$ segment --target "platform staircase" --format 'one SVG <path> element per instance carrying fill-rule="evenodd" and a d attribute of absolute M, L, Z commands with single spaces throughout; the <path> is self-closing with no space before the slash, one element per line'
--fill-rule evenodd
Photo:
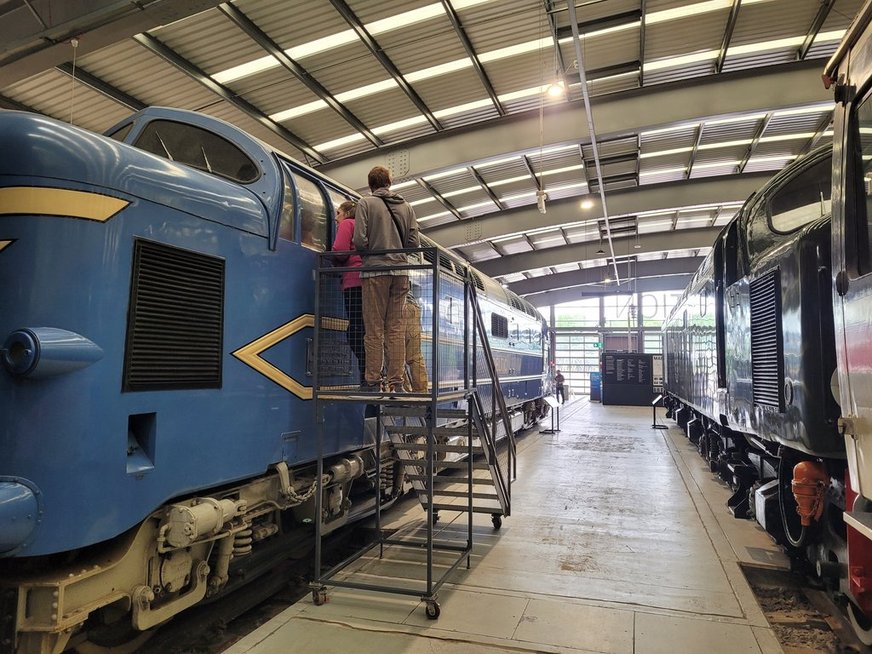
<path fill-rule="evenodd" d="M 374 452 L 381 453 L 384 439 L 389 439 L 397 460 L 426 513 L 424 536 L 397 534 L 382 528 L 382 502 L 375 502 L 375 540 L 343 561 L 327 569 L 322 566 L 321 543 L 323 535 L 322 520 L 316 520 L 314 578 L 311 585 L 315 605 L 326 602 L 327 583 L 348 588 L 419 596 L 426 606 L 427 618 L 439 618 L 438 590 L 464 560 L 469 568 L 473 543 L 473 514 L 490 514 L 495 530 L 500 528 L 504 517 L 511 515 L 511 487 L 516 474 L 516 449 L 515 438 L 478 299 L 476 283 L 469 271 L 463 283 L 462 381 L 440 381 L 439 317 L 440 257 L 436 247 L 420 248 L 421 258 L 409 256 L 409 265 L 402 266 L 422 278 L 420 286 L 432 289 L 430 369 L 431 387 L 425 392 L 378 395 L 364 393 L 344 385 L 343 366 L 337 364 L 329 336 L 332 324 L 326 319 L 339 303 L 334 296 L 339 274 L 361 270 L 336 267 L 326 252 L 316 273 L 316 314 L 313 347 L 314 377 L 313 396 L 319 432 L 314 515 L 321 516 L 324 486 L 325 413 L 331 410 L 331 402 L 358 402 L 375 407 Z M 377 582 L 347 571 L 368 552 L 377 552 L 381 560 L 388 545 L 423 550 L 424 579 L 412 580 L 389 575 Z M 456 534 L 433 529 L 441 510 L 467 514 L 465 541 Z M 375 479 L 382 479 L 382 456 L 375 456 Z M 434 570 L 434 554 L 443 556 Z"/>
<path fill-rule="evenodd" d="M 438 519 L 438 511 L 448 511 L 490 514 L 495 529 L 501 528 L 503 516 L 510 516 L 511 506 L 510 487 L 511 483 L 508 457 L 499 455 L 497 440 L 484 417 L 480 399 L 474 392 L 469 399 L 469 409 L 437 407 L 435 416 L 430 406 L 388 406 L 383 409 L 382 418 L 384 429 L 394 448 L 400 465 L 404 466 L 406 479 L 410 482 L 424 510 L 432 503 L 434 518 Z M 427 466 L 428 453 L 433 457 L 433 477 L 431 482 Z M 434 442 L 429 451 L 427 441 L 431 421 Z M 472 467 L 463 457 L 473 456 Z"/>

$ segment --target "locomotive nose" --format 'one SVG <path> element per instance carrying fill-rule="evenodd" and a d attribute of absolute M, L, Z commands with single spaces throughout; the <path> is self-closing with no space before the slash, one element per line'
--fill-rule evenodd
<path fill-rule="evenodd" d="M 39 506 L 35 492 L 29 487 L 16 481 L 0 481 L 0 554 L 13 550 L 26 542 L 36 526 L 39 512 Z"/>

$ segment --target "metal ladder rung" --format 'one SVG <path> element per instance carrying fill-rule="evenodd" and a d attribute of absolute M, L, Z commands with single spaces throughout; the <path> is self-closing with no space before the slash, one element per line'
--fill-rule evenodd
<path fill-rule="evenodd" d="M 442 462 L 436 461 L 434 464 L 434 471 L 450 469 L 465 469 L 469 466 L 467 462 Z M 426 466 L 426 458 L 416 459 L 403 459 L 401 458 L 397 460 L 401 465 L 422 468 Z M 489 470 L 489 463 L 482 461 L 475 461 L 473 464 L 473 469 L 482 470 Z"/>
<path fill-rule="evenodd" d="M 437 409 L 437 417 L 452 418 L 466 418 L 468 415 L 466 409 Z"/>
<path fill-rule="evenodd" d="M 468 463 L 465 461 L 445 461 L 441 462 L 436 462 L 436 465 L 440 466 L 444 469 L 454 469 L 463 470 L 468 467 Z M 478 470 L 490 470 L 490 464 L 486 461 L 473 461 L 472 468 Z"/>
<path fill-rule="evenodd" d="M 434 502 L 432 506 L 434 510 L 439 510 L 454 511 L 462 513 L 468 512 L 468 505 L 460 504 L 452 504 L 438 503 Z M 475 513 L 497 514 L 503 515 L 502 509 L 498 502 L 494 507 L 476 506 L 472 506 L 472 512 Z M 426 502 L 426 498 L 422 498 L 421 501 L 422 507 L 426 510 L 428 507 L 428 503 Z"/>
<path fill-rule="evenodd" d="M 422 436 L 427 436 L 430 432 L 430 427 L 418 425 L 386 425 L 384 428 L 388 434 L 396 434 Z M 432 428 L 434 434 L 439 435 L 468 435 L 468 426 L 453 426 L 455 427 L 437 426 Z"/>
<path fill-rule="evenodd" d="M 416 417 L 425 418 L 430 411 L 430 406 L 411 407 L 405 406 L 385 406 L 382 411 L 382 415 L 396 417 Z M 455 409 L 441 408 L 437 407 L 435 415 L 439 418 L 446 418 L 459 419 L 466 418 L 468 415 L 466 409 Z"/>
<path fill-rule="evenodd" d="M 434 476 L 434 483 L 446 484 L 453 483 L 468 483 L 468 477 L 452 476 L 440 476 Z M 473 478 L 472 483 L 475 485 L 486 485 L 493 486 L 493 481 L 490 479 L 485 479 Z M 407 475 L 407 478 L 411 481 L 428 481 L 428 476 L 424 475 Z"/>
<path fill-rule="evenodd" d="M 458 491 L 440 490 L 434 489 L 433 493 L 434 496 L 455 497 L 468 497 L 468 491 Z M 472 497 L 475 499 L 488 499 L 496 501 L 500 498 L 494 493 L 479 493 L 473 492 Z M 417 491 L 426 495 L 426 491 Z"/>
<path fill-rule="evenodd" d="M 453 445 L 433 444 L 433 452 L 454 453 L 468 454 L 469 450 L 468 446 L 462 445 Z M 429 447 L 425 444 L 415 443 L 393 443 L 394 449 L 414 452 L 427 452 Z M 482 454 L 483 450 L 481 446 L 474 445 L 472 449 L 473 455 Z"/>

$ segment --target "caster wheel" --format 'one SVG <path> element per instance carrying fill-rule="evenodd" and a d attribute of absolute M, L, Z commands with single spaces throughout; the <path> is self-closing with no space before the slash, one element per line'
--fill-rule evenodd
<path fill-rule="evenodd" d="M 426 615 L 428 619 L 434 620 L 439 618 L 441 612 L 439 603 L 434 601 L 426 603 Z"/>
<path fill-rule="evenodd" d="M 434 512 L 432 516 L 432 524 L 435 525 L 438 523 L 439 519 L 439 514 L 435 512 Z"/>
<path fill-rule="evenodd" d="M 492 522 L 494 530 L 499 530 L 502 525 L 502 516 L 498 514 L 492 514 Z"/>
<path fill-rule="evenodd" d="M 312 595 L 313 603 L 317 606 L 321 606 L 327 602 L 327 593 L 325 589 L 319 590 L 313 590 Z"/>

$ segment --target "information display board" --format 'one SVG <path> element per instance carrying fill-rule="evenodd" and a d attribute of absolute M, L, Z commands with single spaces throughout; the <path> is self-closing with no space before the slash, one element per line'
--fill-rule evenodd
<path fill-rule="evenodd" d="M 611 352 L 605 351 L 601 356 L 602 390 L 602 405 L 631 405 L 640 406 L 649 405 L 655 395 L 654 382 L 654 367 L 653 354 L 649 354 L 618 352 Z"/>

